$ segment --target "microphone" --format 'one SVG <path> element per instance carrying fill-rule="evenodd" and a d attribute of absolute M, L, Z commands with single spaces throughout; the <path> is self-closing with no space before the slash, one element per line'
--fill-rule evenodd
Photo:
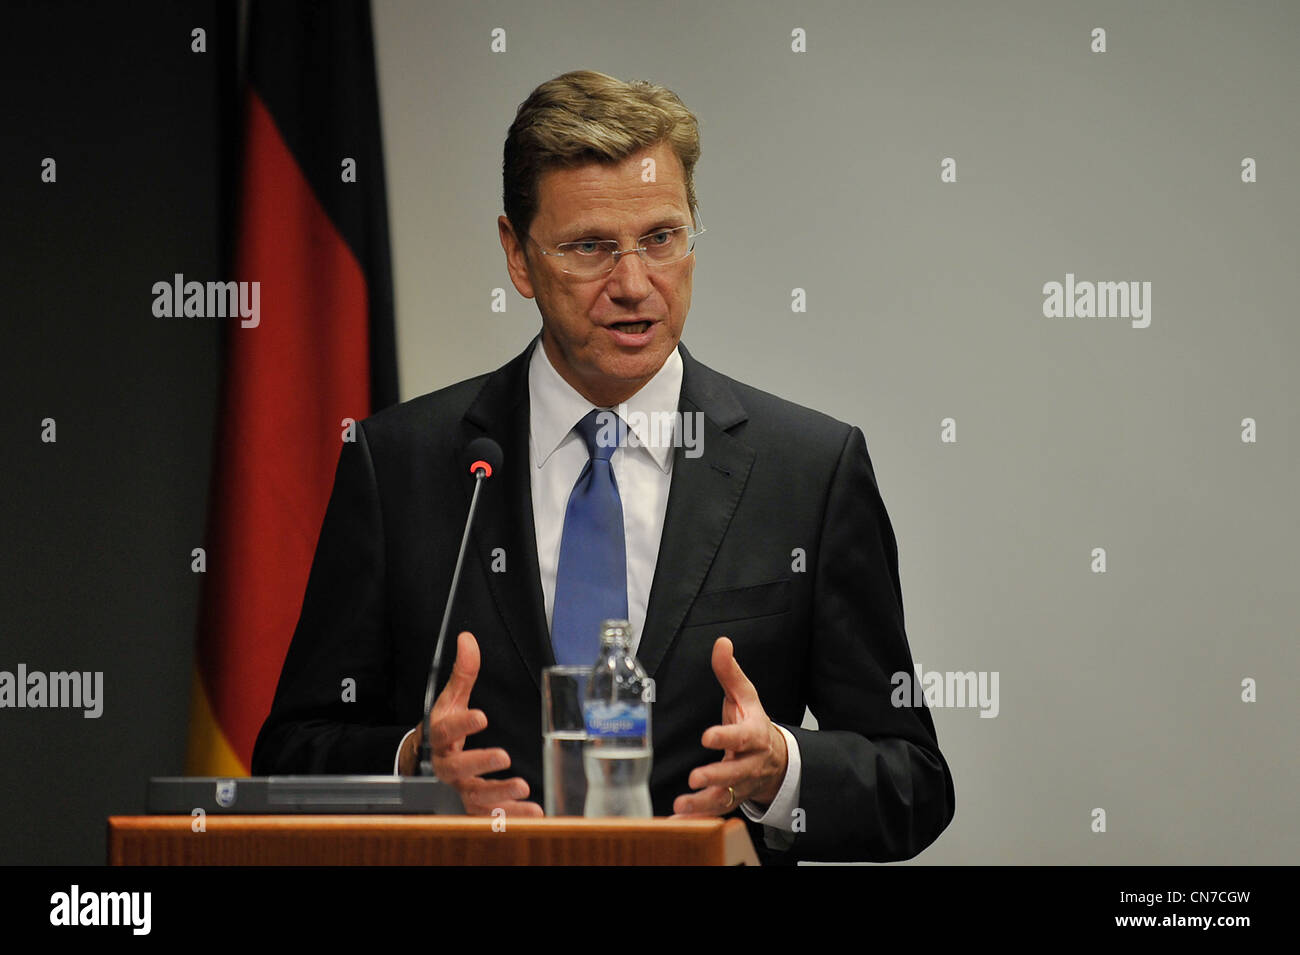
<path fill-rule="evenodd" d="M 441 658 L 478 500 L 483 483 L 500 469 L 504 453 L 499 444 L 489 437 L 478 437 L 469 443 L 463 454 L 464 467 L 474 476 L 475 483 L 462 539 L 428 677 L 420 735 L 417 775 L 433 777 L 431 741 L 429 737 L 429 720 L 435 700 L 435 689 L 441 665 Z"/>

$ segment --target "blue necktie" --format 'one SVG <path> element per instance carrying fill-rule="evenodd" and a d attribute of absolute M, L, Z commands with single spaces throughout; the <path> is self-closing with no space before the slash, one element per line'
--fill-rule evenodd
<path fill-rule="evenodd" d="M 567 505 L 557 572 L 551 631 L 556 661 L 562 665 L 589 665 L 595 663 L 600 644 L 600 624 L 606 619 L 624 619 L 628 616 L 625 536 L 621 500 L 610 458 L 626 436 L 626 424 L 613 412 L 594 408 L 575 427 L 587 446 L 590 458 L 574 485 Z"/>

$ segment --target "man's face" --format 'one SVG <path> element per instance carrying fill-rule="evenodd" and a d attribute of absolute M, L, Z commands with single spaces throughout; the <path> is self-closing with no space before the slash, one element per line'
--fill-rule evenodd
<path fill-rule="evenodd" d="M 522 296 L 536 299 L 542 318 L 542 343 L 552 364 L 566 381 L 597 406 L 612 406 L 628 399 L 655 374 L 678 343 L 691 300 L 694 255 L 670 265 L 650 267 L 634 252 L 620 257 L 613 272 L 594 278 L 582 278 L 562 272 L 563 258 L 542 255 L 539 248 L 552 252 L 560 242 L 616 239 L 620 249 L 633 249 L 638 239 L 659 229 L 691 225 L 683 168 L 669 145 L 664 143 L 610 165 L 596 163 L 544 172 L 538 183 L 538 207 L 528 236 L 515 236 L 506 217 L 499 218 L 499 229 L 512 281 Z M 654 182 L 643 181 L 644 159 L 654 159 Z M 648 322 L 644 332 L 621 323 Z"/>

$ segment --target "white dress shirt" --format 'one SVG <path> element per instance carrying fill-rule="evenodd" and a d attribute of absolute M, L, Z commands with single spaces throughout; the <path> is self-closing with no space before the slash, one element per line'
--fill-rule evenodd
<path fill-rule="evenodd" d="M 657 416 L 677 414 L 683 375 L 682 355 L 675 348 L 655 375 L 636 394 L 612 409 L 622 415 L 637 439 L 618 447 L 610 458 L 623 510 L 626 553 L 628 618 L 633 627 L 633 653 L 642 633 L 659 551 L 673 469 L 673 446 L 666 429 L 652 427 Z M 596 407 L 561 377 L 550 361 L 539 338 L 530 357 L 528 380 L 530 404 L 530 480 L 539 570 L 548 630 L 552 620 L 561 540 L 570 492 L 590 457 L 585 442 L 573 427 Z M 749 819 L 766 825 L 765 839 L 772 848 L 787 848 L 792 834 L 801 770 L 799 748 L 792 734 L 778 726 L 787 741 L 788 770 L 775 800 L 765 809 L 747 801 L 741 807 Z"/>
<path fill-rule="evenodd" d="M 652 446 L 651 412 L 676 412 L 683 374 L 681 354 L 674 349 L 654 377 L 624 403 L 612 409 L 624 417 L 636 438 L 615 449 L 610 459 L 622 505 L 626 551 L 628 619 L 634 628 L 632 649 L 635 654 L 644 625 L 666 511 L 673 462 L 672 443 L 659 440 Z M 588 448 L 575 427 L 595 406 L 577 392 L 553 367 L 539 339 L 529 364 L 530 417 L 530 477 L 539 569 L 548 628 L 552 622 L 561 541 L 568 502 L 578 477 L 589 461 Z"/>

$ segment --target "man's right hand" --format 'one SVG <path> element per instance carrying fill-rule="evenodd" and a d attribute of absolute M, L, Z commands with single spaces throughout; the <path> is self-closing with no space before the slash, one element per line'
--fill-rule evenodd
<path fill-rule="evenodd" d="M 488 719 L 481 709 L 468 709 L 468 701 L 478 674 L 480 658 L 477 642 L 468 631 L 459 633 L 456 659 L 450 679 L 435 702 L 430 717 L 430 735 L 433 771 L 439 779 L 456 787 L 468 815 L 486 815 L 498 808 L 513 816 L 543 816 L 543 811 L 537 803 L 525 800 L 529 793 L 528 783 L 520 777 L 502 780 L 480 778 L 486 773 L 507 769 L 512 764 L 508 753 L 502 748 L 480 749 L 464 749 L 465 738 L 486 728 Z M 409 738 L 409 749 L 403 752 L 400 763 L 403 774 L 413 774 L 417 769 L 419 728 Z"/>

